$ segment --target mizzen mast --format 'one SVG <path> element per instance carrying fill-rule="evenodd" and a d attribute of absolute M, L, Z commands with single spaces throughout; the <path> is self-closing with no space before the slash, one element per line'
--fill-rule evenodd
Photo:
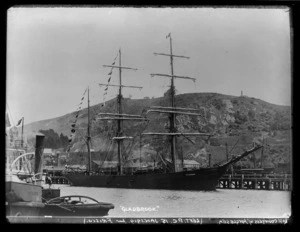
<path fill-rule="evenodd" d="M 117 120 L 117 126 L 118 124 L 116 137 L 112 139 L 117 141 L 118 149 L 118 171 L 119 175 L 122 175 L 123 173 L 122 158 L 121 160 L 122 154 L 122 143 L 124 139 L 132 139 L 133 137 L 123 135 L 123 130 L 122 121 L 125 120 L 148 120 L 145 118 L 137 115 L 123 114 L 122 109 L 122 88 L 138 88 L 140 89 L 144 87 L 136 86 L 127 86 L 122 84 L 122 69 L 135 71 L 139 69 L 128 67 L 122 66 L 121 61 L 121 49 L 119 49 L 119 64 L 118 66 L 114 65 L 103 65 L 103 67 L 118 68 L 119 70 L 119 85 L 105 84 L 98 84 L 101 86 L 105 85 L 106 86 L 118 87 L 119 88 L 119 92 L 117 97 L 118 109 L 118 113 L 114 114 L 115 113 L 101 113 L 97 115 L 102 116 L 107 116 L 102 118 L 100 117 L 96 119 L 99 120 Z"/>
<path fill-rule="evenodd" d="M 210 134 L 200 133 L 178 133 L 176 127 L 175 122 L 176 118 L 176 114 L 182 114 L 198 116 L 203 116 L 196 113 L 186 112 L 183 111 L 197 111 L 197 109 L 185 108 L 176 108 L 175 103 L 175 90 L 174 79 L 186 79 L 195 81 L 196 79 L 191 77 L 174 75 L 173 58 L 181 58 L 190 59 L 190 57 L 183 56 L 179 55 L 174 55 L 172 48 L 172 38 L 170 32 L 166 38 L 170 38 L 170 54 L 162 53 L 154 53 L 154 55 L 170 56 L 170 69 L 171 75 L 165 74 L 149 74 L 152 76 L 164 77 L 168 77 L 171 79 L 170 94 L 171 98 L 170 107 L 155 106 L 151 109 L 147 111 L 147 113 L 156 112 L 162 113 L 166 113 L 170 115 L 169 119 L 170 123 L 170 128 L 168 133 L 143 133 L 143 135 L 166 135 L 170 136 L 171 149 L 172 167 L 172 171 L 176 173 L 176 157 L 175 150 L 176 152 L 175 143 L 176 136 L 182 135 L 185 136 L 211 136 Z"/>

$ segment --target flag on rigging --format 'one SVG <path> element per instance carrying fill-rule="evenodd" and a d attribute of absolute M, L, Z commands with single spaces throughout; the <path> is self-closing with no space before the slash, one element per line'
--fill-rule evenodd
<path fill-rule="evenodd" d="M 21 118 L 18 122 L 16 126 L 22 125 L 21 124 L 23 120 L 23 118 Z"/>
<path fill-rule="evenodd" d="M 11 127 L 11 125 L 7 112 L 6 115 L 6 127 Z"/>
<path fill-rule="evenodd" d="M 106 85 L 106 87 L 104 91 L 103 98 L 103 104 L 101 105 L 102 107 L 105 106 L 106 101 L 106 97 L 108 89 L 109 84 L 111 80 L 111 76 L 113 71 L 113 67 L 111 67 L 110 72 L 108 74 L 109 76 L 108 81 L 108 85 Z M 119 54 L 118 52 L 116 56 L 117 57 L 115 57 L 113 62 L 112 65 L 115 65 L 116 60 Z M 120 48 L 119 51 L 120 53 Z"/>
<path fill-rule="evenodd" d="M 75 120 L 72 122 L 71 127 L 71 134 L 68 139 L 69 143 L 69 147 L 67 151 L 67 153 L 70 149 L 70 144 L 73 140 L 75 132 L 76 132 L 75 127 L 76 129 L 76 123 L 80 112 L 82 108 L 82 106 L 81 106 L 83 102 L 85 95 L 88 89 L 89 88 L 86 88 L 81 99 L 81 100 L 80 104 L 79 104 L 75 114 Z"/>
<path fill-rule="evenodd" d="M 171 36 L 171 33 L 169 33 L 166 37 L 166 39 Z"/>
<path fill-rule="evenodd" d="M 83 94 L 84 96 L 85 94 L 86 93 L 88 88 L 86 88 Z"/>

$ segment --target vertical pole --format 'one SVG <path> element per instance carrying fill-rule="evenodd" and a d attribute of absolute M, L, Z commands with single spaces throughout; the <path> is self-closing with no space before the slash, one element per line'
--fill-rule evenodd
<path fill-rule="evenodd" d="M 263 168 L 263 162 L 264 148 L 264 136 L 263 139 L 262 144 L 263 146 L 261 150 L 261 168 Z"/>
<path fill-rule="evenodd" d="M 254 179 L 254 189 L 258 189 L 258 179 Z"/>
<path fill-rule="evenodd" d="M 288 149 L 288 166 L 289 164 L 288 169 L 288 173 L 291 174 L 292 174 L 292 168 L 291 170 L 292 167 L 291 162 L 291 158 L 290 149 Z"/>
<path fill-rule="evenodd" d="M 119 82 L 120 88 L 119 86 L 118 103 L 118 113 L 121 114 L 122 114 L 122 89 L 121 84 L 122 86 L 121 71 L 121 49 L 119 49 Z M 118 146 L 118 159 L 119 167 L 118 169 L 119 175 L 122 175 L 123 172 L 122 167 L 121 155 L 122 151 L 121 149 L 122 141 L 123 140 L 119 139 L 117 140 Z M 122 120 L 118 119 L 118 132 L 117 136 L 121 137 L 122 135 L 122 126 L 121 121 Z"/>
<path fill-rule="evenodd" d="M 90 144 L 90 117 L 89 102 L 90 104 L 89 95 L 89 86 L 88 88 L 88 122 L 87 135 L 88 133 L 87 137 L 87 141 L 88 157 L 88 171 L 90 172 L 92 171 L 91 164 L 91 159 Z"/>
<path fill-rule="evenodd" d="M 181 145 L 181 156 L 182 160 L 181 158 L 182 166 L 182 171 L 184 168 L 184 160 L 183 149 Z"/>
<path fill-rule="evenodd" d="M 228 156 L 228 146 L 227 142 L 225 143 L 226 147 L 226 159 L 228 162 L 229 157 Z"/>
<path fill-rule="evenodd" d="M 57 165 L 55 166 L 59 167 L 59 153 L 57 153 L 56 162 L 57 160 Z"/>
<path fill-rule="evenodd" d="M 288 190 L 287 185 L 287 174 L 284 175 L 283 189 L 284 190 Z"/>
<path fill-rule="evenodd" d="M 241 187 L 243 190 L 244 186 L 244 174 L 242 174 L 241 181 Z"/>
<path fill-rule="evenodd" d="M 141 168 L 141 147 L 142 149 L 141 140 L 141 134 L 140 136 L 140 157 L 139 161 L 140 165 L 140 170 Z"/>
<path fill-rule="evenodd" d="M 35 154 L 34 172 L 35 174 L 44 172 L 43 171 L 43 152 L 44 146 L 43 148 L 44 140 L 45 136 L 43 135 L 36 135 L 36 139 Z M 39 182 L 40 184 L 42 183 L 40 182 Z"/>
<path fill-rule="evenodd" d="M 23 148 L 24 139 L 23 136 L 24 122 L 24 116 L 22 119 L 22 127 L 21 140 L 21 148 Z"/>
<path fill-rule="evenodd" d="M 174 79 L 173 75 L 174 75 L 173 63 L 172 48 L 172 41 L 171 34 L 169 35 L 170 39 L 170 55 L 171 75 L 172 75 L 171 82 L 171 87 L 170 91 L 171 97 L 171 107 L 175 107 L 175 98 Z M 171 153 L 173 168 L 172 172 L 176 172 L 176 168 L 175 147 L 175 135 L 171 135 Z M 173 113 L 171 113 L 170 120 L 170 132 L 173 133 L 175 132 L 175 114 Z"/>

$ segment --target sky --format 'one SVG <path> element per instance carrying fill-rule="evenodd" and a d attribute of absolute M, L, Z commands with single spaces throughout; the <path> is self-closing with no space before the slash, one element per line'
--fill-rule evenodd
<path fill-rule="evenodd" d="M 11 8 L 7 11 L 7 72 L 6 81 L 7 109 L 12 123 L 16 124 L 20 118 L 25 117 L 25 124 L 32 122 L 61 116 L 76 110 L 85 89 L 89 86 L 92 105 L 114 98 L 117 94 L 117 88 L 109 87 L 107 97 L 104 99 L 104 87 L 99 87 L 99 83 L 107 84 L 110 70 L 102 65 L 111 65 L 119 50 L 122 52 L 122 66 L 137 68 L 137 71 L 129 70 L 122 70 L 122 85 L 142 86 L 142 89 L 123 88 L 123 96 L 138 99 L 146 97 L 161 97 L 170 84 L 170 77 L 150 77 L 151 73 L 170 74 L 170 58 L 166 56 L 157 56 L 152 53 L 170 53 L 170 40 L 165 38 L 170 32 L 172 38 L 173 54 L 191 57 L 190 59 L 174 58 L 174 75 L 196 77 L 196 82 L 184 79 L 175 79 L 177 94 L 201 92 L 212 92 L 237 96 L 241 94 L 261 99 L 274 104 L 291 105 L 291 66 L 290 43 L 290 25 L 288 8 L 125 8 L 111 7 L 85 8 L 79 7 L 75 8 L 53 7 L 43 8 L 37 7 Z M 110 84 L 118 84 L 118 70 L 114 69 Z"/>

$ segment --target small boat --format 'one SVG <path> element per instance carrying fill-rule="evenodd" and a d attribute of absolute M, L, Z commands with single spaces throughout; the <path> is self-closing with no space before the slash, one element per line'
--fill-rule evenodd
<path fill-rule="evenodd" d="M 70 196 L 65 196 L 54 198 L 50 200 L 45 203 L 45 207 L 40 211 L 40 216 L 97 216 L 103 216 L 108 215 L 108 211 L 111 209 L 114 209 L 114 205 L 110 203 L 99 202 L 93 198 L 87 196 L 77 195 L 68 195 Z"/>

